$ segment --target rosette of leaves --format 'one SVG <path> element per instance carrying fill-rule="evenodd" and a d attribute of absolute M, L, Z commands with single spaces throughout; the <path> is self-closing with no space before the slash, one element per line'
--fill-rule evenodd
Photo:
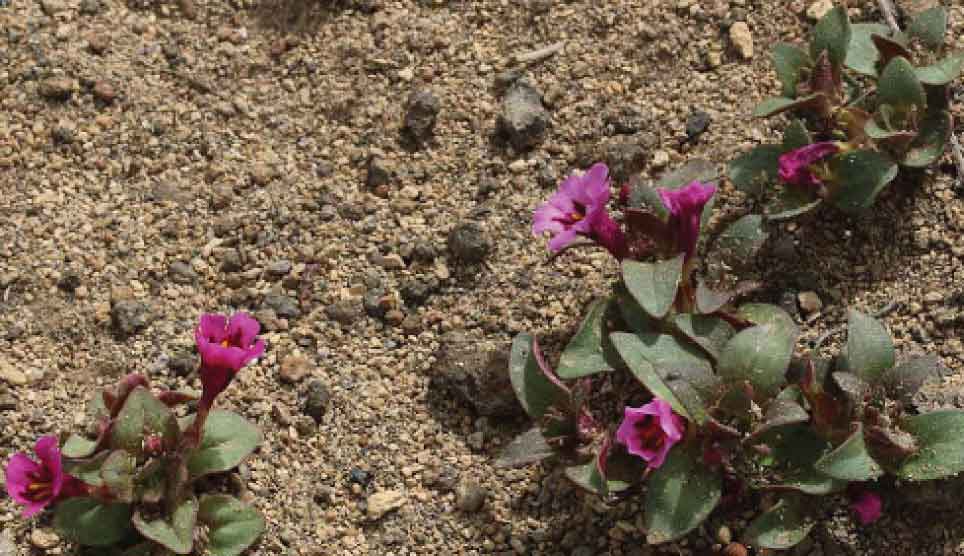
<path fill-rule="evenodd" d="M 790 316 L 777 307 L 763 304 L 735 304 L 739 291 L 714 291 L 694 277 L 696 267 L 681 255 L 665 258 L 659 248 L 650 250 L 661 257 L 654 260 L 622 260 L 621 277 L 610 296 L 595 301 L 553 368 L 548 364 L 533 336 L 523 333 L 514 339 L 509 370 L 515 393 L 535 426 L 507 446 L 498 463 L 506 466 L 523 465 L 552 458 L 564 466 L 566 476 L 587 491 L 603 497 L 622 497 L 645 489 L 645 524 L 651 544 L 680 538 L 701 524 L 720 502 L 735 471 L 729 460 L 742 457 L 741 438 L 749 435 L 748 408 L 775 398 L 787 383 L 786 375 L 798 331 Z M 687 423 L 684 439 L 672 447 L 663 466 L 653 469 L 613 439 L 624 408 L 652 398 L 664 400 Z M 742 252 L 766 239 L 757 216 L 749 223 L 737 221 L 718 240 Z M 695 179 L 708 180 L 712 166 L 699 161 L 665 177 L 656 185 L 667 187 Z M 629 205 L 647 214 L 655 230 L 660 219 L 653 191 L 633 191 Z"/>
<path fill-rule="evenodd" d="M 86 495 L 67 498 L 54 508 L 54 526 L 62 536 L 99 554 L 131 556 L 143 555 L 208 553 L 217 556 L 237 556 L 264 532 L 265 522 L 257 511 L 229 495 L 196 492 L 197 480 L 208 475 L 225 472 L 237 466 L 261 444 L 262 436 L 258 428 L 237 414 L 221 410 L 213 410 L 206 419 L 202 442 L 195 448 L 183 449 L 183 433 L 193 420 L 192 416 L 177 418 L 175 407 L 192 400 L 193 396 L 167 391 L 154 395 L 143 375 L 130 375 L 113 391 L 106 391 L 92 400 L 88 412 L 95 422 L 96 435 L 92 437 L 76 434 L 69 436 L 62 450 L 66 471 L 90 486 Z"/>
<path fill-rule="evenodd" d="M 782 87 L 780 95 L 763 101 L 754 111 L 755 117 L 769 117 L 784 113 L 794 113 L 799 119 L 792 120 L 780 144 L 762 145 L 732 161 L 728 175 L 739 189 L 755 196 L 769 194 L 767 211 L 772 219 L 789 218 L 808 211 L 825 201 L 845 211 L 859 211 L 871 206 L 880 192 L 897 176 L 899 167 L 924 168 L 936 163 L 944 153 L 954 127 L 948 100 L 950 83 L 958 78 L 964 66 L 964 52 L 946 52 L 944 46 L 948 12 L 941 6 L 925 11 L 913 19 L 905 33 L 894 33 L 886 26 L 870 23 L 851 24 L 845 8 L 839 7 L 830 10 L 816 25 L 808 48 L 780 42 L 771 51 L 775 69 Z M 818 168 L 824 188 L 804 188 L 778 183 L 778 159 L 782 154 L 814 142 L 835 141 L 843 148 Z"/>
<path fill-rule="evenodd" d="M 908 483 L 953 477 L 964 470 L 964 412 L 956 410 L 918 412 L 913 403 L 915 393 L 928 380 L 939 380 L 948 373 L 934 356 L 913 356 L 897 364 L 891 336 L 879 321 L 851 309 L 848 320 L 848 337 L 841 354 L 832 359 L 798 358 L 791 364 L 790 381 L 755 420 L 753 433 L 743 442 L 761 449 L 757 464 L 769 470 L 759 488 L 775 491 L 782 496 L 778 504 L 751 524 L 745 534 L 746 541 L 761 547 L 786 548 L 803 539 L 814 521 L 808 509 L 815 507 L 808 498 L 840 492 L 851 482 L 869 482 L 890 475 Z"/>

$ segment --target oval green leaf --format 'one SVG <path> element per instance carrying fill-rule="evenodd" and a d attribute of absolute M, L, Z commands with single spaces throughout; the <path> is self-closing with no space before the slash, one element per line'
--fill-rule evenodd
<path fill-rule="evenodd" d="M 614 369 L 610 366 L 604 341 L 608 337 L 606 319 L 607 312 L 610 305 L 610 299 L 603 299 L 592 302 L 587 315 L 561 355 L 556 371 L 557 375 L 563 379 L 573 379 L 591 375 L 600 372 L 610 372 Z"/>
<path fill-rule="evenodd" d="M 895 363 L 895 349 L 889 333 L 880 322 L 858 311 L 851 309 L 848 313 L 848 335 L 846 347 L 846 357 L 848 369 L 868 383 L 877 384 L 885 372 L 893 367 Z"/>
<path fill-rule="evenodd" d="M 845 153 L 832 158 L 830 162 L 831 172 L 836 178 L 828 200 L 842 210 L 848 212 L 855 212 L 867 209 L 872 205 L 881 191 L 898 175 L 898 165 L 876 151 L 859 150 Z"/>
<path fill-rule="evenodd" d="M 830 10 L 819 20 L 814 29 L 810 47 L 810 57 L 816 61 L 824 51 L 828 52 L 829 60 L 837 67 L 844 65 L 852 35 L 851 27 L 846 8 L 838 6 Z"/>
<path fill-rule="evenodd" d="M 120 503 L 105 504 L 90 497 L 73 497 L 65 500 L 57 505 L 54 511 L 54 527 L 61 536 L 79 544 L 89 546 L 110 546 L 120 541 L 128 535 L 131 530 L 131 505 Z"/>
<path fill-rule="evenodd" d="M 743 537 L 746 543 L 756 547 L 782 550 L 791 548 L 805 539 L 815 524 L 814 520 L 807 517 L 805 512 L 797 499 L 784 498 L 767 511 L 756 518 L 743 533 Z"/>
<path fill-rule="evenodd" d="M 703 465 L 701 455 L 698 450 L 684 446 L 676 446 L 669 453 L 663 465 L 652 474 L 647 482 L 648 487 L 644 508 L 644 522 L 648 544 L 660 544 L 680 538 L 700 525 L 710 514 L 719 502 L 722 494 L 722 480 L 720 476 Z"/>
<path fill-rule="evenodd" d="M 206 495 L 201 498 L 197 520 L 208 527 L 206 551 L 213 556 L 238 556 L 255 542 L 265 532 L 265 521 L 258 512 L 230 495 Z"/>
<path fill-rule="evenodd" d="M 738 333 L 727 343 L 722 352 L 718 364 L 718 373 L 725 382 L 732 383 L 748 382 L 754 387 L 755 396 L 759 399 L 776 395 L 780 389 L 786 382 L 786 372 L 790 362 L 795 341 L 795 335 L 784 327 L 771 324 L 749 328 Z"/>
<path fill-rule="evenodd" d="M 821 473 L 833 478 L 846 481 L 867 481 L 876 479 L 883 475 L 883 470 L 880 466 L 869 454 L 864 439 L 862 426 L 858 425 L 856 430 L 846 441 L 831 452 L 823 456 L 814 464 L 814 468 Z"/>
<path fill-rule="evenodd" d="M 907 59 L 901 56 L 897 56 L 890 61 L 884 69 L 878 82 L 878 102 L 884 104 L 906 108 L 910 106 L 917 106 L 921 108 L 926 107 L 926 97 L 925 92 L 913 66 Z"/>
<path fill-rule="evenodd" d="M 964 411 L 954 410 L 941 410 L 909 417 L 901 423 L 901 428 L 912 435 L 917 440 L 918 452 L 910 457 L 901 464 L 896 473 L 899 477 L 913 481 L 934 480 L 953 476 L 964 471 L 964 416 Z"/>
<path fill-rule="evenodd" d="M 667 313 L 675 300 L 682 274 L 683 260 L 683 253 L 672 259 L 650 263 L 627 260 L 623 262 L 622 269 L 623 281 L 629 293 L 649 316 L 655 319 L 662 319 Z"/>
<path fill-rule="evenodd" d="M 261 431 L 254 424 L 232 412 L 221 410 L 212 410 L 205 423 L 201 445 L 191 455 L 188 460 L 188 469 L 192 480 L 208 474 L 227 471 L 237 466 L 263 442 Z"/>
<path fill-rule="evenodd" d="M 778 78 L 782 85 L 782 96 L 793 99 L 797 93 L 797 86 L 800 80 L 802 68 L 812 66 L 812 62 L 808 54 L 803 49 L 791 44 L 782 42 L 776 44 L 772 50 L 771 55 Z"/>
<path fill-rule="evenodd" d="M 158 519 L 150 521 L 145 520 L 139 512 L 135 513 L 132 522 L 137 531 L 144 537 L 166 548 L 174 553 L 183 555 L 190 554 L 193 547 L 194 528 L 198 513 L 198 502 L 193 498 L 189 498 L 181 503 L 175 510 L 170 519 Z"/>
<path fill-rule="evenodd" d="M 739 156 L 730 163 L 728 169 L 728 177 L 738 189 L 750 195 L 759 196 L 768 185 L 775 182 L 778 178 L 778 160 L 784 149 L 777 145 L 760 145 L 750 151 Z"/>

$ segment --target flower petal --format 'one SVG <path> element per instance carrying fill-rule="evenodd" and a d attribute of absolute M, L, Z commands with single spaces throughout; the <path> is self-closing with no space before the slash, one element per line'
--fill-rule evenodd
<path fill-rule="evenodd" d="M 574 229 L 570 228 L 562 231 L 554 236 L 550 241 L 548 246 L 550 251 L 555 252 L 559 251 L 574 241 L 579 233 Z"/>
<path fill-rule="evenodd" d="M 233 315 L 228 323 L 227 332 L 227 337 L 231 345 L 243 348 L 247 348 L 251 346 L 260 331 L 260 324 L 255 318 L 244 312 L 238 312 Z"/>
<path fill-rule="evenodd" d="M 560 209 L 548 203 L 539 207 L 533 214 L 532 234 L 537 237 L 544 232 L 558 233 L 564 231 L 565 225 L 559 220 L 568 217 Z"/>
<path fill-rule="evenodd" d="M 196 332 L 196 340 L 200 335 L 210 342 L 219 343 L 225 340 L 228 335 L 227 331 L 228 321 L 224 315 L 207 313 L 209 314 L 202 314 Z"/>
<path fill-rule="evenodd" d="M 51 482 L 52 495 L 56 497 L 59 493 L 63 485 L 64 475 L 62 468 L 62 461 L 58 438 L 53 435 L 46 435 L 37 440 L 34 450 L 46 472 Z"/>
<path fill-rule="evenodd" d="M 6 489 L 11 498 L 21 504 L 25 504 L 31 502 L 23 496 L 27 488 L 32 482 L 31 475 L 40 473 L 42 470 L 42 465 L 31 459 L 24 453 L 18 452 L 11 457 L 5 470 L 6 482 Z"/>

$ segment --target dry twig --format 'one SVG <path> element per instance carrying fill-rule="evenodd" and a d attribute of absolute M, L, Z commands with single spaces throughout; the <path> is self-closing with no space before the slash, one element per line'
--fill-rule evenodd
<path fill-rule="evenodd" d="M 513 57 L 517 63 L 526 63 L 539 62 L 552 56 L 561 51 L 565 45 L 564 40 L 539 49 L 522 53 L 518 53 Z"/>

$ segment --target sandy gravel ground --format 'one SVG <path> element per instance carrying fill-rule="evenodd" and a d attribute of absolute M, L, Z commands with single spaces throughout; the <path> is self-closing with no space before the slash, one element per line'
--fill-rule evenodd
<path fill-rule="evenodd" d="M 771 123 L 746 119 L 753 105 L 778 87 L 765 50 L 776 40 L 800 40 L 812 25 L 800 0 L 420 1 L 365 0 L 315 13 L 303 34 L 277 25 L 292 0 L 259 6 L 249 0 L 200 1 L 188 20 L 176 4 L 137 0 L 0 0 L 0 458 L 29 447 L 36 436 L 81 427 L 86 397 L 128 371 L 146 372 L 157 385 L 194 389 L 192 329 L 201 311 L 251 310 L 267 328 L 268 354 L 229 389 L 224 402 L 261 424 L 268 440 L 260 451 L 221 485 L 253 501 L 269 521 L 269 530 L 251 554 L 291 555 L 622 554 L 710 555 L 721 537 L 739 533 L 753 511 L 716 516 L 682 543 L 647 548 L 635 501 L 608 507 L 582 496 L 549 469 L 495 470 L 494 455 L 526 424 L 522 418 L 485 415 L 507 392 L 470 392 L 478 408 L 450 389 L 452 365 L 482 365 L 518 331 L 533 330 L 555 348 L 570 334 L 588 300 L 603 291 L 616 270 L 605 254 L 581 249 L 549 263 L 544 244 L 529 235 L 530 213 L 568 172 L 603 158 L 623 175 L 640 171 L 646 180 L 692 157 L 720 162 L 775 135 Z M 742 276 L 766 281 L 757 299 L 782 304 L 798 315 L 808 342 L 844 320 L 847 306 L 871 311 L 897 301 L 886 319 L 901 352 L 935 351 L 955 373 L 933 396 L 938 405 L 964 402 L 964 192 L 954 190 L 950 163 L 892 189 L 868 215 L 852 219 L 830 211 L 774 230 L 763 259 Z M 855 527 L 844 509 L 832 509 L 796 555 L 964 554 L 964 521 L 952 501 L 933 493 L 931 503 L 909 507 L 889 499 L 885 517 L 870 528 Z M 496 133 L 504 87 L 521 75 L 541 91 L 552 125 L 531 151 L 519 154 Z M 10 499 L 0 499 L 0 554 L 61 554 L 74 550 L 51 535 L 49 518 L 23 523 Z M 412 91 L 429 91 L 438 103 L 437 125 L 422 145 L 401 132 Z M 749 210 L 745 198 L 725 183 L 715 223 Z M 730 43 L 729 28 L 746 21 L 755 45 L 749 60 Z M 563 41 L 562 51 L 530 65 L 513 62 L 513 56 Z M 954 2 L 950 46 L 964 49 L 964 7 Z M 693 112 L 709 116 L 709 128 L 692 141 L 683 141 Z M 853 20 L 879 20 L 875 2 L 850 2 Z M 817 293 L 823 307 L 798 312 L 798 293 Z"/>

